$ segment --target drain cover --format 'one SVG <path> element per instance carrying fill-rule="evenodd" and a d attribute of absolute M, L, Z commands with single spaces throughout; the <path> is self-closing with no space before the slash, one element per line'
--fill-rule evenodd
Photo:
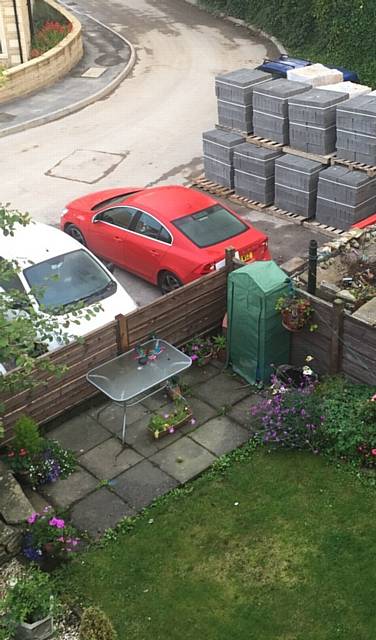
<path fill-rule="evenodd" d="M 85 72 L 81 74 L 81 77 L 86 78 L 97 78 L 101 76 L 107 69 L 104 67 L 90 67 L 90 68 L 85 71 Z"/>
<path fill-rule="evenodd" d="M 97 182 L 110 173 L 124 160 L 128 153 L 116 154 L 92 150 L 78 149 L 68 156 L 64 158 L 53 167 L 46 172 L 46 175 L 53 177 L 80 182 L 89 183 L 89 184 Z"/>

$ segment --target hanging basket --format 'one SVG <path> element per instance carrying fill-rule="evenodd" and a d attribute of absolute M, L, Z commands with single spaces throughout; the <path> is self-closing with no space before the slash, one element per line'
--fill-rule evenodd
<path fill-rule="evenodd" d="M 281 310 L 282 322 L 283 327 L 289 331 L 294 332 L 300 331 L 307 323 L 311 310 L 310 303 L 307 301 L 303 301 L 302 303 L 298 303 L 288 308 Z"/>

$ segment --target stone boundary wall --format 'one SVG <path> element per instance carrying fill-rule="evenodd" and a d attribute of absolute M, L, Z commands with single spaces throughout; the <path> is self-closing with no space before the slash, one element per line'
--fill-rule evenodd
<path fill-rule="evenodd" d="M 6 82 L 0 89 L 0 104 L 31 93 L 47 86 L 65 76 L 81 59 L 83 54 L 83 46 L 81 24 L 72 14 L 53 0 L 45 0 L 45 2 L 61 13 L 72 25 L 72 31 L 57 45 L 42 55 L 23 64 L 18 65 L 4 71 Z"/>

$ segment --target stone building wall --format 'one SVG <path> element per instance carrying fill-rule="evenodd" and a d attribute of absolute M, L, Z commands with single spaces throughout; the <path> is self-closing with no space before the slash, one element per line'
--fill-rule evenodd
<path fill-rule="evenodd" d="M 30 50 L 31 38 L 29 16 L 28 5 L 27 0 L 0 0 L 0 42 L 1 46 L 0 57 L 0 65 L 4 67 L 11 67 L 27 61 L 30 56 Z"/>

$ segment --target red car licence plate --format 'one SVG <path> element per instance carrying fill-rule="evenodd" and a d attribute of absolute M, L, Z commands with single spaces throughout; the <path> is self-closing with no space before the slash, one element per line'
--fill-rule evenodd
<path fill-rule="evenodd" d="M 249 262 L 253 257 L 253 252 L 249 251 L 241 255 L 240 256 L 240 260 L 244 262 Z"/>

